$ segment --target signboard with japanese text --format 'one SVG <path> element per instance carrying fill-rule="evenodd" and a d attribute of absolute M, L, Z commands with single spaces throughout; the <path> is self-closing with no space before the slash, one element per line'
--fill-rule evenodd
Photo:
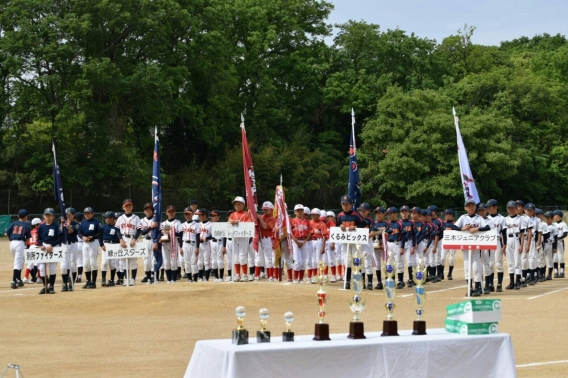
<path fill-rule="evenodd" d="M 152 251 L 148 247 L 148 243 L 144 242 L 137 242 L 135 247 L 131 247 L 123 248 L 118 244 L 105 244 L 106 252 L 105 252 L 108 259 L 134 258 L 143 258 L 148 256 Z"/>
<path fill-rule="evenodd" d="M 330 233 L 329 242 L 347 244 L 368 244 L 369 240 L 369 228 L 357 228 L 352 231 L 342 231 L 340 227 L 330 227 Z"/>
<path fill-rule="evenodd" d="M 498 246 L 500 236 L 495 229 L 488 231 L 483 231 L 472 234 L 468 231 L 463 231 L 445 230 L 443 234 L 444 234 L 442 241 L 442 248 L 445 249 L 477 250 L 496 250 Z"/>
<path fill-rule="evenodd" d="M 228 222 L 211 222 L 211 228 L 212 236 L 217 239 L 225 237 L 229 238 L 242 237 L 254 237 L 255 229 L 255 222 L 240 222 L 235 225 L 233 225 Z"/>
<path fill-rule="evenodd" d="M 47 250 L 42 250 L 38 247 L 27 249 L 24 250 L 25 258 L 27 263 L 56 263 L 64 261 L 67 257 L 66 246 L 61 246 L 59 247 L 53 247 L 52 252 L 48 254 Z"/>

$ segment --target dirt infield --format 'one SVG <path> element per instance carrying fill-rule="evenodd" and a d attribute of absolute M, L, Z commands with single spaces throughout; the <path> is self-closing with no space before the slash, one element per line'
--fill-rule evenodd
<path fill-rule="evenodd" d="M 41 285 L 31 285 L 15 290 L 9 288 L 13 261 L 4 237 L 0 243 L 0 373 L 8 363 L 19 364 L 25 377 L 137 377 L 141 376 L 172 377 L 183 376 L 197 339 L 229 338 L 235 323 L 234 308 L 243 304 L 247 309 L 246 327 L 252 331 L 258 327 L 257 310 L 266 306 L 271 312 L 268 328 L 276 335 L 284 329 L 283 313 L 292 310 L 297 317 L 292 327 L 297 334 L 311 334 L 317 320 L 315 294 L 318 285 L 296 285 L 273 283 L 195 283 L 179 282 L 175 285 L 138 285 L 129 288 L 119 287 L 60 293 L 60 271 L 55 295 L 38 295 Z M 568 296 L 568 279 L 558 279 L 517 291 L 507 291 L 498 296 L 503 300 L 503 318 L 498 330 L 512 334 L 517 365 L 567 360 L 568 321 L 564 313 Z M 461 253 L 458 253 L 454 280 L 427 285 L 428 298 L 425 317 L 429 328 L 443 327 L 446 305 L 462 300 L 466 290 Z M 328 318 L 331 333 L 347 332 L 351 314 L 347 302 L 351 292 L 339 290 L 339 284 L 329 284 Z M 383 293 L 379 291 L 363 291 L 368 306 L 362 316 L 366 331 L 380 331 L 385 314 Z M 411 329 L 415 311 L 410 288 L 398 291 L 396 315 L 400 329 Z M 568 362 L 517 368 L 520 377 L 565 377 Z M 15 377 L 12 371 L 6 377 Z"/>

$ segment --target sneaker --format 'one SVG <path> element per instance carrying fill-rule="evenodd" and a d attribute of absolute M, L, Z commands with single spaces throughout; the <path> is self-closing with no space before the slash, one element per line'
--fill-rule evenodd
<path fill-rule="evenodd" d="M 538 278 L 538 282 L 542 282 L 541 283 L 546 281 L 546 280 L 544 275 L 540 275 Z"/>
<path fill-rule="evenodd" d="M 293 281 L 293 283 L 298 284 L 299 282 L 299 280 L 297 279 Z"/>
<path fill-rule="evenodd" d="M 149 277 L 145 277 L 140 281 L 143 283 L 147 283 L 149 281 L 148 278 Z M 186 276 L 185 278 L 187 278 Z M 187 277 L 187 274 L 186 275 Z"/>
<path fill-rule="evenodd" d="M 414 282 L 410 280 L 409 279 L 406 283 L 406 285 L 410 288 L 414 286 Z"/>
<path fill-rule="evenodd" d="M 241 275 L 237 274 L 235 276 L 235 282 L 240 282 L 240 276 Z"/>
<path fill-rule="evenodd" d="M 266 278 L 266 274 L 263 272 L 261 272 L 260 277 L 260 279 L 265 279 Z"/>
<path fill-rule="evenodd" d="M 246 282 L 248 281 L 247 277 L 248 276 L 244 274 L 240 277 L 239 282 Z M 199 279 L 199 282 L 203 281 L 201 280 L 203 279 Z"/>
<path fill-rule="evenodd" d="M 24 285 L 24 283 L 20 280 L 17 281 L 17 286 L 19 287 L 23 287 Z"/>
<path fill-rule="evenodd" d="M 379 290 L 383 290 L 383 286 L 382 282 L 378 282 L 376 286 L 375 285 L 375 289 Z"/>
<path fill-rule="evenodd" d="M 132 278 L 130 280 L 130 286 L 135 286 L 136 284 L 136 280 Z"/>
<path fill-rule="evenodd" d="M 299 280 L 299 284 L 303 284 L 306 282 L 303 280 Z"/>
<path fill-rule="evenodd" d="M 528 280 L 528 285 L 533 286 L 536 284 L 535 280 L 531 279 Z"/>
<path fill-rule="evenodd" d="M 344 287 L 342 287 L 346 290 L 350 290 L 350 282 L 348 281 L 344 283 Z"/>
<path fill-rule="evenodd" d="M 444 279 L 444 275 L 443 274 L 439 276 L 440 281 L 443 281 Z"/>
<path fill-rule="evenodd" d="M 254 281 L 254 276 L 253 275 L 249 275 L 248 277 L 248 281 L 250 282 Z"/>
<path fill-rule="evenodd" d="M 496 292 L 502 292 L 502 285 L 500 284 L 498 284 L 496 290 Z"/>
<path fill-rule="evenodd" d="M 287 281 L 288 283 L 292 283 L 294 281 L 290 278 L 288 278 Z"/>
<path fill-rule="evenodd" d="M 554 278 L 560 278 L 559 273 L 556 272 L 554 275 Z"/>
<path fill-rule="evenodd" d="M 152 283 L 152 284 L 156 285 L 159 284 L 159 280 L 154 280 L 153 278 Z"/>
<path fill-rule="evenodd" d="M 495 288 L 493 284 L 492 283 L 489 287 L 490 292 L 495 292 Z"/>
<path fill-rule="evenodd" d="M 273 277 L 269 277 L 267 281 L 270 282 L 274 282 L 274 278 Z"/>
<path fill-rule="evenodd" d="M 182 278 L 184 279 L 188 279 L 189 278 L 187 273 L 185 273 Z M 144 280 L 143 282 L 145 282 Z"/>
<path fill-rule="evenodd" d="M 332 275 L 330 279 L 330 282 L 333 283 L 337 282 L 337 279 L 335 275 Z"/>
<path fill-rule="evenodd" d="M 448 274 L 447 277 L 448 280 L 453 280 L 453 278 L 451 274 Z"/>
<path fill-rule="evenodd" d="M 87 281 L 85 284 L 85 285 L 82 286 L 83 289 L 88 289 L 89 287 L 90 282 Z"/>
<path fill-rule="evenodd" d="M 257 276 L 255 276 L 254 279 L 255 282 L 259 282 L 259 279 L 261 279 Z M 250 279 L 249 280 L 250 282 Z"/>
<path fill-rule="evenodd" d="M 552 276 L 549 274 L 548 274 L 545 279 L 548 280 L 552 280 Z"/>
<path fill-rule="evenodd" d="M 233 280 L 234 279 L 230 276 L 226 278 L 225 281 L 226 282 L 232 282 Z"/>
<path fill-rule="evenodd" d="M 101 286 L 104 287 L 106 287 L 107 283 L 105 279 L 104 278 L 101 282 Z"/>
<path fill-rule="evenodd" d="M 405 287 L 406 286 L 404 282 L 400 281 L 397 283 L 397 287 L 395 288 L 400 289 L 401 289 Z"/>
<path fill-rule="evenodd" d="M 55 294 L 55 291 L 53 286 L 49 286 L 47 292 L 49 294 Z"/>
<path fill-rule="evenodd" d="M 96 289 L 96 283 L 94 282 L 90 282 L 88 285 L 88 289 Z"/>
<path fill-rule="evenodd" d="M 82 283 L 82 280 L 80 276 L 78 278 L 77 276 L 76 283 Z"/>
<path fill-rule="evenodd" d="M 68 287 L 66 283 L 63 283 L 62 287 L 61 292 L 66 292 L 68 291 Z"/>
<path fill-rule="evenodd" d="M 366 288 L 368 290 L 373 290 L 373 287 L 371 283 L 369 283 L 371 282 L 367 283 Z"/>
<path fill-rule="evenodd" d="M 43 282 L 41 278 L 37 278 L 35 283 L 38 284 L 43 285 Z"/>
<path fill-rule="evenodd" d="M 506 288 L 506 290 L 510 290 L 514 289 L 515 284 L 511 282 Z M 498 285 L 498 289 L 499 287 L 501 285 Z"/>
<path fill-rule="evenodd" d="M 476 289 L 471 292 L 471 297 L 477 297 L 481 296 L 481 289 Z"/>
<path fill-rule="evenodd" d="M 163 275 L 159 277 L 159 281 L 162 281 L 163 283 L 164 279 L 164 276 Z"/>
<path fill-rule="evenodd" d="M 74 291 L 74 284 L 73 286 L 71 282 L 69 282 L 68 285 L 68 291 L 70 292 Z"/>
<path fill-rule="evenodd" d="M 28 284 L 32 284 L 33 282 L 27 278 L 24 278 L 23 283 Z"/>
<path fill-rule="evenodd" d="M 108 280 L 106 283 L 106 287 L 111 287 L 115 286 L 115 282 L 112 280 Z"/>
<path fill-rule="evenodd" d="M 315 276 L 311 278 L 311 283 L 314 284 L 318 283 L 318 281 L 316 277 Z"/>
<path fill-rule="evenodd" d="M 17 284 L 13 281 L 11 283 L 11 287 L 12 289 L 16 289 L 18 288 Z"/>
<path fill-rule="evenodd" d="M 484 287 L 483 290 L 483 294 L 487 295 L 491 294 L 489 293 L 491 292 L 489 287 Z"/>
<path fill-rule="evenodd" d="M 39 294 L 42 295 L 47 293 L 47 291 L 45 287 L 44 287 L 40 290 Z"/>
<path fill-rule="evenodd" d="M 561 274 L 560 272 L 559 278 L 565 278 L 565 274 L 563 271 Z"/>
<path fill-rule="evenodd" d="M 527 282 L 526 281 L 522 281 L 520 285 L 520 287 L 524 287 L 523 288 L 527 287 Z"/>
<path fill-rule="evenodd" d="M 517 283 L 514 285 L 514 290 L 520 290 L 521 285 Z"/>

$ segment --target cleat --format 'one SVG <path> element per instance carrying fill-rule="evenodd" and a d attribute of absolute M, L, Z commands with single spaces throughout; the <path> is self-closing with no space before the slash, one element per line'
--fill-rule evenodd
<path fill-rule="evenodd" d="M 28 284 L 32 284 L 33 282 L 27 278 L 24 278 L 23 283 Z"/>
<path fill-rule="evenodd" d="M 108 280 L 106 283 L 106 287 L 111 287 L 115 286 L 115 282 L 112 280 Z"/>
<path fill-rule="evenodd" d="M 299 280 L 297 279 L 293 281 L 293 283 L 298 284 L 299 284 Z"/>
<path fill-rule="evenodd" d="M 350 290 L 350 282 L 348 281 L 344 283 L 344 285 L 343 289 L 348 290 Z"/>
<path fill-rule="evenodd" d="M 94 282 L 90 282 L 88 285 L 88 289 L 96 289 L 96 283 Z"/>
<path fill-rule="evenodd" d="M 560 278 L 559 273 L 556 272 L 554 275 L 554 278 Z"/>
<path fill-rule="evenodd" d="M 408 280 L 406 283 L 406 285 L 410 288 L 414 286 L 414 282 L 412 280 Z"/>
<path fill-rule="evenodd" d="M 240 279 L 239 282 L 246 282 L 248 281 L 247 276 L 243 274 Z M 202 278 L 199 278 L 198 282 L 202 282 Z"/>
<path fill-rule="evenodd" d="M 104 287 L 108 286 L 107 285 L 107 283 L 105 279 L 104 278 L 101 282 L 101 286 Z"/>
<path fill-rule="evenodd" d="M 257 275 L 255 278 L 254 276 L 254 280 L 257 284 L 258 283 L 260 279 Z"/>
<path fill-rule="evenodd" d="M 248 277 L 248 281 L 250 282 L 254 281 L 254 279 L 253 275 L 249 275 Z"/>
<path fill-rule="evenodd" d="M 130 286 L 135 286 L 136 284 L 136 280 L 132 278 L 130 280 Z"/>
<path fill-rule="evenodd" d="M 16 289 L 18 288 L 17 284 L 13 281 L 11 283 L 11 287 L 12 289 Z"/>
<path fill-rule="evenodd" d="M 313 284 L 317 283 L 318 282 L 316 277 L 314 277 L 316 276 L 312 277 L 311 282 Z"/>
<path fill-rule="evenodd" d="M 378 282 L 376 286 L 375 285 L 375 289 L 379 290 L 383 290 L 383 286 L 382 282 Z"/>
<path fill-rule="evenodd" d="M 524 287 L 523 288 L 527 287 L 527 282 L 526 281 L 522 281 L 520 285 L 520 287 Z"/>
<path fill-rule="evenodd" d="M 565 278 L 565 274 L 563 271 L 561 274 L 560 272 L 559 278 Z"/>
<path fill-rule="evenodd" d="M 87 281 L 85 284 L 85 285 L 82 286 L 83 289 L 88 289 L 89 287 L 90 282 Z"/>
<path fill-rule="evenodd" d="M 453 278 L 451 274 L 448 274 L 447 277 L 448 280 L 453 280 Z"/>
<path fill-rule="evenodd" d="M 400 281 L 397 284 L 396 288 L 399 289 L 401 289 L 405 287 L 405 286 L 404 282 Z"/>
<path fill-rule="evenodd" d="M 79 277 L 76 279 L 76 283 L 82 283 L 81 277 Z"/>
<path fill-rule="evenodd" d="M 489 295 L 491 291 L 488 287 L 484 287 L 486 288 L 483 288 L 483 294 L 488 295 Z"/>
<path fill-rule="evenodd" d="M 24 285 L 24 283 L 20 280 L 17 281 L 17 286 L 19 287 L 23 287 Z"/>
<path fill-rule="evenodd" d="M 144 277 L 141 281 L 142 283 L 146 283 L 149 282 L 148 277 Z M 185 277 L 183 278 L 187 278 L 189 277 Z M 188 274 L 184 275 L 187 276 L 187 275 Z"/>
<path fill-rule="evenodd" d="M 537 283 L 532 279 L 529 279 L 528 281 L 528 285 L 533 286 Z"/>
<path fill-rule="evenodd" d="M 260 277 L 260 279 L 266 279 L 266 274 L 263 272 L 261 272 Z"/>
<path fill-rule="evenodd" d="M 538 282 L 542 282 L 541 283 L 546 281 L 545 277 L 543 276 L 545 275 L 541 275 L 540 277 L 539 275 Z"/>
<path fill-rule="evenodd" d="M 45 287 L 44 287 L 40 290 L 39 294 L 42 295 L 47 293 L 47 291 Z"/>
<path fill-rule="evenodd" d="M 66 283 L 63 283 L 62 287 L 61 292 L 66 292 L 68 291 L 68 287 Z"/>
<path fill-rule="evenodd" d="M 439 280 L 442 281 L 444 280 L 444 275 L 443 274 L 439 276 Z"/>
<path fill-rule="evenodd" d="M 29 283 L 35 283 L 33 284 L 37 283 L 38 279 L 37 278 L 33 278 L 29 281 L 32 281 Z"/>
<path fill-rule="evenodd" d="M 53 286 L 49 286 L 48 291 L 49 294 L 55 294 L 55 291 Z"/>
<path fill-rule="evenodd" d="M 481 296 L 481 291 L 480 289 L 476 289 L 471 292 L 471 297 L 477 297 Z"/>
<path fill-rule="evenodd" d="M 492 283 L 489 287 L 490 292 L 495 292 L 495 288 L 493 284 Z"/>
<path fill-rule="evenodd" d="M 366 289 L 369 290 L 373 290 L 373 287 L 371 283 L 367 283 Z"/>
<path fill-rule="evenodd" d="M 233 278 L 230 276 L 226 278 L 225 281 L 226 282 L 233 282 Z"/>
<path fill-rule="evenodd" d="M 74 291 L 74 287 L 70 282 L 68 285 L 68 291 L 70 292 Z"/>
<path fill-rule="evenodd" d="M 504 291 L 502 289 L 502 285 L 498 284 L 496 290 L 496 292 L 500 292 Z"/>
<path fill-rule="evenodd" d="M 274 282 L 274 278 L 273 277 L 269 277 L 267 281 L 270 282 Z"/>
<path fill-rule="evenodd" d="M 514 286 L 514 290 L 520 290 L 520 284 L 516 283 Z"/>
<path fill-rule="evenodd" d="M 330 282 L 333 283 L 337 282 L 337 279 L 335 275 L 332 275 L 330 279 Z"/>
<path fill-rule="evenodd" d="M 506 287 L 506 290 L 510 290 L 514 289 L 514 285 L 515 286 L 512 282 Z"/>
<path fill-rule="evenodd" d="M 546 276 L 546 280 L 549 281 L 547 280 L 552 280 L 552 276 L 550 274 Z"/>

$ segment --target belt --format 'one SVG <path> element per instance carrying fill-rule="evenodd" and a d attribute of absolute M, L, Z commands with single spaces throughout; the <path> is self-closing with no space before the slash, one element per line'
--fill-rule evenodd
<path fill-rule="evenodd" d="M 103 243 L 112 244 L 118 244 L 121 242 L 115 241 L 104 240 Z"/>
<path fill-rule="evenodd" d="M 184 241 L 184 243 L 193 244 L 197 243 L 194 241 Z"/>
<path fill-rule="evenodd" d="M 133 237 L 130 235 L 123 235 L 123 237 L 129 238 Z"/>
<path fill-rule="evenodd" d="M 146 240 L 152 240 L 152 237 L 145 237 Z"/>
<path fill-rule="evenodd" d="M 262 239 L 271 239 L 271 237 L 270 236 L 264 237 L 263 235 Z"/>
<path fill-rule="evenodd" d="M 399 241 L 388 241 L 389 243 L 393 243 L 398 245 L 398 244 L 402 243 Z"/>
<path fill-rule="evenodd" d="M 226 239 L 232 241 L 233 239 L 232 238 L 228 238 Z"/>

